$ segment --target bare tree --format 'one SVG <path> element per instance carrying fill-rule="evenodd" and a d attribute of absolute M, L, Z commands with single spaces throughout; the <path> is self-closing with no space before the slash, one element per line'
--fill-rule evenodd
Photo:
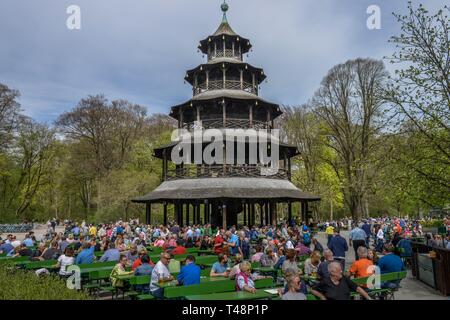
<path fill-rule="evenodd" d="M 387 75 L 383 62 L 371 59 L 355 59 L 333 67 L 323 80 L 320 88 L 316 93 L 313 99 L 313 104 L 317 115 L 325 121 L 330 131 L 328 142 L 328 146 L 336 151 L 338 157 L 330 162 L 341 182 L 346 202 L 354 219 L 360 218 L 367 210 L 364 201 L 367 191 L 368 169 L 372 164 L 371 155 L 376 147 L 373 138 L 384 124 L 378 121 L 383 111 L 383 87 Z"/>

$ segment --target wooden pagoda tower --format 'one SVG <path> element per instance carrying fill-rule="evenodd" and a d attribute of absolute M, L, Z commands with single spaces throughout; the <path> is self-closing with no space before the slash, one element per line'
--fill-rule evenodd
<path fill-rule="evenodd" d="M 161 159 L 163 163 L 162 184 L 149 194 L 131 201 L 146 204 L 146 223 L 150 225 L 151 203 L 159 203 L 163 205 L 164 219 L 163 223 L 167 225 L 167 206 L 173 203 L 175 220 L 180 226 L 201 223 L 210 223 L 225 228 L 237 224 L 239 215 L 245 225 L 265 224 L 276 224 L 280 204 L 287 204 L 289 221 L 292 217 L 292 202 L 301 202 L 300 213 L 303 221 L 308 220 L 308 202 L 321 200 L 320 198 L 303 192 L 291 183 L 291 158 L 298 155 L 296 147 L 279 144 L 279 171 L 272 175 L 263 174 L 265 165 L 259 164 L 246 164 L 236 165 L 220 164 L 216 165 L 198 164 L 172 164 L 171 153 L 176 143 L 171 144 L 154 150 L 154 156 Z M 265 101 L 259 97 L 259 85 L 267 78 L 263 70 L 245 62 L 244 57 L 252 47 L 250 41 L 234 32 L 227 20 L 228 5 L 224 2 L 221 7 L 223 14 L 223 20 L 214 34 L 201 41 L 198 48 L 207 56 L 207 61 L 186 73 L 185 81 L 192 85 L 193 97 L 188 101 L 171 108 L 170 116 L 178 121 L 178 128 L 191 131 L 200 125 L 204 129 L 217 129 L 224 130 L 230 128 L 274 130 L 274 120 L 282 114 L 279 105 Z"/>

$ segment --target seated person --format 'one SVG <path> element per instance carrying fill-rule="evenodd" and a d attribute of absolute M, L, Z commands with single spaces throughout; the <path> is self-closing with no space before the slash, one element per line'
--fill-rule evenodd
<path fill-rule="evenodd" d="M 392 273 L 406 270 L 404 264 L 400 257 L 393 253 L 393 247 L 388 245 L 383 245 L 383 252 L 384 256 L 379 259 L 378 264 L 381 274 Z M 400 279 L 395 281 L 389 281 L 381 283 L 381 288 L 385 288 L 394 289 L 398 288 L 400 283 Z"/>
<path fill-rule="evenodd" d="M 280 246 L 278 249 L 278 258 L 276 264 L 274 265 L 274 269 L 278 270 L 282 265 L 283 263 L 286 259 L 285 253 L 285 249 L 284 248 Z"/>
<path fill-rule="evenodd" d="M 150 293 L 159 300 L 164 298 L 163 292 L 164 294 L 164 289 L 159 287 L 157 284 L 161 281 L 170 281 L 174 279 L 174 278 L 170 273 L 168 268 L 171 258 L 170 254 L 166 252 L 162 252 L 160 260 L 156 264 L 152 272 L 150 286 Z"/>
<path fill-rule="evenodd" d="M 282 300 L 305 300 L 307 299 L 305 293 L 302 292 L 301 288 L 302 282 L 299 275 L 291 275 L 286 279 L 287 285 L 287 289 L 284 293 L 280 292 L 280 294 L 282 298 Z"/>
<path fill-rule="evenodd" d="M 135 260 L 132 266 L 132 269 L 135 270 L 142 264 L 142 257 L 145 255 L 147 255 L 147 250 L 144 248 L 143 250 L 142 248 L 139 254 L 139 258 Z M 153 268 L 155 265 L 149 256 L 149 263 Z"/>
<path fill-rule="evenodd" d="M 185 262 L 186 260 L 185 266 L 182 267 L 180 272 L 177 277 L 177 278 L 179 285 L 187 286 L 196 284 L 200 284 L 200 274 L 201 270 L 199 266 L 195 264 L 195 257 L 192 255 L 187 255 Z"/>
<path fill-rule="evenodd" d="M 61 253 L 59 249 L 59 246 L 57 241 L 53 241 L 50 246 L 50 247 L 45 250 L 44 251 L 41 256 L 40 258 L 43 260 L 53 260 L 58 258 Z"/>
<path fill-rule="evenodd" d="M 228 261 L 228 257 L 227 255 L 222 253 L 218 255 L 218 259 L 219 261 L 213 264 L 210 274 L 210 277 L 217 277 L 219 276 L 228 277 L 229 273 L 228 268 L 229 270 Z"/>
<path fill-rule="evenodd" d="M 173 255 L 181 255 L 186 254 L 186 248 L 181 244 L 183 244 L 181 240 L 180 239 L 176 241 L 177 246 L 172 250 L 169 252 Z"/>
<path fill-rule="evenodd" d="M 144 254 L 140 259 L 141 263 L 134 271 L 136 276 L 148 275 L 152 275 L 151 274 L 153 270 L 153 266 L 150 263 L 150 257 L 146 254 Z"/>
<path fill-rule="evenodd" d="M 22 243 L 21 245 L 15 248 L 15 252 L 13 256 L 14 257 L 19 257 L 27 256 L 31 258 L 32 254 L 33 253 L 31 249 L 26 246 L 26 244 Z"/>
<path fill-rule="evenodd" d="M 320 282 L 313 286 L 311 293 L 322 300 L 350 300 L 351 293 L 356 291 L 358 293 L 366 299 L 371 301 L 371 299 L 366 291 L 355 283 L 349 278 L 345 276 L 343 276 L 341 263 L 334 261 L 328 264 L 329 277 L 322 278 Z"/>
<path fill-rule="evenodd" d="M 67 271 L 67 268 L 75 263 L 74 252 L 74 251 L 71 247 L 67 247 L 63 255 L 59 256 L 58 260 L 57 261 L 56 267 L 60 269 L 58 273 L 60 277 L 65 278 L 71 275 L 73 273 Z"/>
<path fill-rule="evenodd" d="M 308 259 L 306 259 L 304 266 L 304 271 L 305 275 L 315 277 L 313 276 L 317 276 L 318 269 L 321 262 L 321 255 L 319 251 L 314 251 Z"/>
<path fill-rule="evenodd" d="M 252 263 L 255 262 L 260 262 L 261 258 L 263 254 L 263 250 L 262 246 L 258 245 L 257 245 L 255 249 L 256 249 L 256 253 L 251 257 L 251 261 Z"/>
<path fill-rule="evenodd" d="M 231 269 L 231 270 L 229 274 L 229 278 L 232 280 L 233 280 L 237 277 L 235 276 L 241 272 L 239 268 L 240 263 L 243 261 L 243 258 L 241 254 L 236 254 L 236 255 L 234 258 L 235 264 Z"/>
<path fill-rule="evenodd" d="M 117 279 L 116 276 L 123 275 L 130 275 L 134 273 L 134 271 L 126 271 L 126 267 L 128 263 L 128 259 L 127 259 L 126 255 L 121 255 L 119 261 L 119 262 L 113 269 L 110 276 L 110 280 L 113 287 L 118 288 L 124 288 L 125 284 L 123 280 Z"/>
<path fill-rule="evenodd" d="M 262 267 L 272 267 L 276 264 L 277 260 L 277 258 L 275 254 L 271 248 L 267 249 L 266 253 L 261 256 L 260 262 Z"/>
<path fill-rule="evenodd" d="M 325 278 L 329 276 L 328 269 L 328 265 L 332 262 L 334 261 L 333 254 L 333 252 L 329 249 L 325 249 L 323 255 L 324 255 L 324 259 L 320 264 L 318 268 L 317 275 L 319 279 Z"/>
<path fill-rule="evenodd" d="M 94 243 L 90 242 L 84 242 L 82 246 L 82 248 L 81 252 L 77 255 L 76 260 L 76 264 L 90 264 L 94 262 L 95 258 L 94 254 L 95 246 L 91 245 Z"/>
<path fill-rule="evenodd" d="M 367 258 L 368 254 L 368 250 L 365 246 L 360 246 L 357 250 L 358 255 L 359 259 L 353 262 L 349 270 L 348 275 L 357 278 L 367 277 L 373 274 L 375 269 L 373 267 L 373 261 L 372 261 Z"/>
<path fill-rule="evenodd" d="M 120 252 L 119 250 L 115 248 L 115 246 L 114 242 L 111 242 L 110 241 L 108 250 L 106 250 L 100 259 L 99 262 L 115 261 L 119 261 L 120 259 Z"/>
<path fill-rule="evenodd" d="M 289 273 L 287 272 L 294 274 L 298 274 L 300 271 L 297 264 L 296 257 L 296 251 L 293 249 L 290 249 L 286 250 L 286 259 L 283 263 L 281 268 L 283 273 L 284 274 Z"/>
<path fill-rule="evenodd" d="M 239 269 L 240 267 L 240 272 L 236 277 L 236 287 L 237 291 L 246 291 L 252 293 L 256 293 L 256 289 L 254 283 L 254 278 L 251 274 L 251 265 L 249 262 L 245 261 L 240 264 Z"/>

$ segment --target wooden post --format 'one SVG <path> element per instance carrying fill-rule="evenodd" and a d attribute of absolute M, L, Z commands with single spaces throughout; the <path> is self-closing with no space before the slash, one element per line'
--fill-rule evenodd
<path fill-rule="evenodd" d="M 253 105 L 250 105 L 249 108 L 249 114 L 250 128 L 253 128 Z"/>
<path fill-rule="evenodd" d="M 206 73 L 206 91 L 209 91 L 209 70 L 207 70 Z"/>
<path fill-rule="evenodd" d="M 241 69 L 240 72 L 240 86 L 241 90 L 244 90 L 244 86 L 243 75 L 244 70 Z"/>
<path fill-rule="evenodd" d="M 287 172 L 289 181 L 291 181 L 291 160 L 289 156 L 288 159 L 288 170 Z"/>
<path fill-rule="evenodd" d="M 277 203 L 275 202 L 271 202 L 270 205 L 270 209 L 271 223 L 273 226 L 277 226 Z"/>
<path fill-rule="evenodd" d="M 204 219 L 205 223 L 209 223 L 209 204 L 208 199 L 205 199 L 204 204 Z"/>
<path fill-rule="evenodd" d="M 235 57 L 235 44 L 233 40 L 232 45 L 232 53 L 234 59 Z"/>
<path fill-rule="evenodd" d="M 288 218 L 289 224 L 292 218 L 292 203 L 289 199 L 288 204 Z"/>
<path fill-rule="evenodd" d="M 217 58 L 217 42 L 214 42 L 214 58 Z"/>
<path fill-rule="evenodd" d="M 263 206 L 260 202 L 260 223 L 262 227 L 264 224 L 264 204 Z"/>
<path fill-rule="evenodd" d="M 179 125 L 179 128 L 183 128 L 184 124 L 184 120 L 183 107 L 180 107 L 180 121 L 181 125 Z"/>
<path fill-rule="evenodd" d="M 200 106 L 197 105 L 196 108 L 196 112 L 197 122 L 199 126 L 200 124 L 200 118 L 201 120 L 200 113 Z"/>
<path fill-rule="evenodd" d="M 247 205 L 244 201 L 243 204 L 243 224 L 246 225 L 247 225 L 247 216 L 246 218 L 247 212 Z"/>
<path fill-rule="evenodd" d="M 222 206 L 222 226 L 225 231 L 227 228 L 227 207 L 225 201 Z"/>
<path fill-rule="evenodd" d="M 226 89 L 226 69 L 227 68 L 223 67 L 223 89 Z"/>
<path fill-rule="evenodd" d="M 167 154 L 166 150 L 168 149 L 164 149 L 163 152 L 163 181 L 166 181 L 167 179 L 168 167 L 167 158 Z"/>
<path fill-rule="evenodd" d="M 256 94 L 257 93 L 256 86 L 256 82 L 255 73 L 252 73 L 252 92 Z"/>
<path fill-rule="evenodd" d="M 146 203 L 146 224 L 149 225 L 151 224 L 151 203 Z"/>
<path fill-rule="evenodd" d="M 186 203 L 186 226 L 189 226 L 189 212 L 190 208 L 189 207 L 189 203 Z"/>
<path fill-rule="evenodd" d="M 167 202 L 164 202 L 163 205 L 163 223 L 165 227 L 167 224 Z"/>

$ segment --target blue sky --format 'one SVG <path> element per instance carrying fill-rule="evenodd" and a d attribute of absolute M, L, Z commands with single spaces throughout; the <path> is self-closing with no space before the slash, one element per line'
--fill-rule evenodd
<path fill-rule="evenodd" d="M 63 112 L 74 108 L 79 100 L 88 95 L 102 93 L 111 100 L 121 98 L 146 106 L 149 113 L 168 113 L 171 106 L 188 100 L 192 94 L 190 86 L 183 81 L 186 70 L 191 69 L 202 62 L 202 56 L 197 51 L 198 42 L 215 31 L 221 20 L 220 0 L 0 0 L 0 82 L 19 90 L 22 94 L 20 101 L 25 113 L 39 121 L 51 123 Z M 307 102 L 318 87 L 321 80 L 332 66 L 357 57 L 370 57 L 380 59 L 392 53 L 393 47 L 387 43 L 390 36 L 399 33 L 399 27 L 391 12 L 406 12 L 407 0 L 229 0 L 228 20 L 235 31 L 252 42 L 254 48 L 247 61 L 256 66 L 265 68 L 269 83 L 264 83 L 260 94 L 263 98 L 280 104 L 295 105 Z M 378 5 L 381 9 L 381 30 L 369 30 L 365 24 L 369 15 L 365 12 L 369 5 Z M 68 5 L 78 5 L 81 9 L 81 30 L 69 30 L 66 26 Z M 432 11 L 444 6 L 445 0 L 420 1 Z M 388 71 L 393 69 L 387 64 Z"/>

